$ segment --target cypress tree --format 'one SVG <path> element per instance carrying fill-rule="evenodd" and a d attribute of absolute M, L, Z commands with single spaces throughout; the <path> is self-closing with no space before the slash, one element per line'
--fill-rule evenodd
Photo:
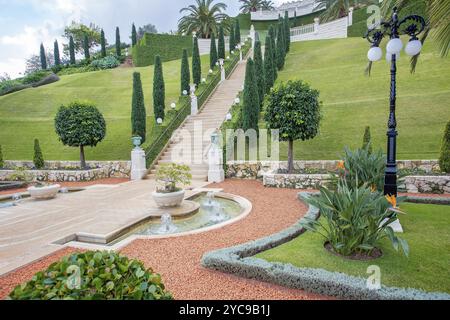
<path fill-rule="evenodd" d="M 88 37 L 86 34 L 84 37 L 84 51 L 85 59 L 90 59 L 89 42 Z"/>
<path fill-rule="evenodd" d="M 253 59 L 249 58 L 247 63 L 245 81 L 244 89 L 243 106 L 243 130 L 246 131 L 249 129 L 258 129 L 258 124 L 260 109 L 260 104 L 258 94 L 258 90 L 255 73 L 255 69 Z"/>
<path fill-rule="evenodd" d="M 40 51 L 40 56 L 41 66 L 42 70 L 46 70 L 47 68 L 47 60 L 44 46 L 41 42 Z"/>
<path fill-rule="evenodd" d="M 72 36 L 70 36 L 69 42 L 69 46 L 70 64 L 74 65 L 75 64 L 76 64 L 75 47 L 74 41 Z"/>
<path fill-rule="evenodd" d="M 290 37 L 291 39 L 290 32 L 290 22 L 288 13 L 286 10 L 285 15 L 284 23 L 285 33 L 286 53 L 288 53 L 290 50 Z"/>
<path fill-rule="evenodd" d="M 373 148 L 371 142 L 371 135 L 370 128 L 368 125 L 365 129 L 365 131 L 363 141 L 363 149 L 369 148 L 368 149 L 369 154 L 372 154 L 373 150 Z"/>
<path fill-rule="evenodd" d="M 132 108 L 131 116 L 132 132 L 132 136 L 140 136 L 142 139 L 142 143 L 144 143 L 146 139 L 146 111 L 145 106 L 144 97 L 140 73 L 134 71 L 133 76 L 133 85 Z"/>
<path fill-rule="evenodd" d="M 164 121 L 165 113 L 165 88 L 163 72 L 162 64 L 161 59 L 158 54 L 155 58 L 154 74 L 153 85 L 153 102 L 154 114 L 156 121 L 159 117 Z"/>
<path fill-rule="evenodd" d="M 2 151 L 2 147 L 0 144 L 0 168 L 3 168 L 5 164 L 4 163 L 3 155 Z"/>
<path fill-rule="evenodd" d="M 59 45 L 57 40 L 55 40 L 54 45 L 54 56 L 55 66 L 60 66 L 61 62 L 59 49 Z"/>
<path fill-rule="evenodd" d="M 233 26 L 232 25 L 230 29 L 229 44 L 229 49 L 230 55 L 232 51 L 234 51 L 237 44 L 235 38 L 235 30 Z"/>
<path fill-rule="evenodd" d="M 107 54 L 106 49 L 106 42 L 104 30 L 102 28 L 101 33 L 101 55 L 102 57 L 106 57 Z"/>
<path fill-rule="evenodd" d="M 235 33 L 234 40 L 236 45 L 240 43 L 241 43 L 241 37 L 240 24 L 238 19 L 236 19 L 235 22 Z"/>
<path fill-rule="evenodd" d="M 278 76 L 277 59 L 276 37 L 275 29 L 273 25 L 271 25 L 269 29 L 269 33 L 271 41 L 272 54 L 273 70 L 273 77 L 274 81 L 276 80 Z"/>
<path fill-rule="evenodd" d="M 181 95 L 185 89 L 188 93 L 190 89 L 190 71 L 188 55 L 187 49 L 183 49 L 183 53 L 181 67 Z"/>
<path fill-rule="evenodd" d="M 225 59 L 226 55 L 225 50 L 225 43 L 223 26 L 221 25 L 219 29 L 218 49 L 218 58 L 221 59 Z"/>
<path fill-rule="evenodd" d="M 198 38 L 194 36 L 194 43 L 193 50 L 192 63 L 193 83 L 197 85 L 198 86 L 201 82 L 201 62 L 199 48 L 198 42 Z"/>
<path fill-rule="evenodd" d="M 256 40 L 255 44 L 254 59 L 255 69 L 255 73 L 257 82 L 258 90 L 258 95 L 261 106 L 264 99 L 264 97 L 266 88 L 265 81 L 264 65 L 263 64 L 262 55 L 261 42 Z"/>
<path fill-rule="evenodd" d="M 36 169 L 43 169 L 45 165 L 44 159 L 43 156 L 38 139 L 35 139 L 34 142 L 34 153 L 33 162 Z"/>
<path fill-rule="evenodd" d="M 449 121 L 446 126 L 441 149 L 441 154 L 439 159 L 439 163 L 441 171 L 446 173 L 450 173 L 450 121 Z"/>
<path fill-rule="evenodd" d="M 216 66 L 216 65 L 218 58 L 215 34 L 213 32 L 211 38 L 210 57 L 210 69 L 213 70 Z"/>
<path fill-rule="evenodd" d="M 283 24 L 284 23 L 279 23 L 278 25 L 277 40 L 277 45 L 276 43 L 277 49 L 277 64 L 278 70 L 282 70 L 284 66 L 285 60 L 286 50 L 285 52 L 286 47 L 284 39 L 285 31 Z"/>
<path fill-rule="evenodd" d="M 266 87 L 264 92 L 269 93 L 275 81 L 274 76 L 273 68 L 274 68 L 272 49 L 272 41 L 269 35 L 267 35 L 266 38 L 266 44 L 264 60 L 265 85 Z"/>
<path fill-rule="evenodd" d="M 121 57 L 121 47 L 120 32 L 119 27 L 116 27 L 116 55 L 117 57 Z"/>
<path fill-rule="evenodd" d="M 137 33 L 136 28 L 134 22 L 132 25 L 132 33 L 131 37 L 132 41 L 132 46 L 135 46 L 137 43 Z"/>
<path fill-rule="evenodd" d="M 293 26 L 294 28 L 298 26 L 297 23 L 297 13 L 295 9 L 294 17 L 294 21 Z"/>

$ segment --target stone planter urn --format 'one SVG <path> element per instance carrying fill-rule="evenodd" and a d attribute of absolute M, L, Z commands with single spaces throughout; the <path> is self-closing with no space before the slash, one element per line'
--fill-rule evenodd
<path fill-rule="evenodd" d="M 55 198 L 60 189 L 60 185 L 56 184 L 57 185 L 53 185 L 38 187 L 35 186 L 28 188 L 27 192 L 28 191 L 32 199 L 41 200 L 47 200 Z"/>
<path fill-rule="evenodd" d="M 177 207 L 181 205 L 184 199 L 185 195 L 185 190 L 175 192 L 167 193 L 156 192 L 158 191 L 153 192 L 152 196 L 154 200 L 159 208 L 166 208 Z"/>

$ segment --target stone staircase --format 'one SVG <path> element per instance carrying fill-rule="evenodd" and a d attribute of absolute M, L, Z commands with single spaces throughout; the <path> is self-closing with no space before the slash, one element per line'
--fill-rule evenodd
<path fill-rule="evenodd" d="M 162 154 L 150 172 L 150 179 L 155 173 L 161 164 L 170 163 L 186 164 L 191 168 L 191 172 L 194 180 L 206 181 L 208 176 L 208 161 L 207 156 L 210 145 L 211 134 L 221 126 L 237 95 L 242 89 L 245 77 L 246 61 L 239 63 L 234 71 L 228 79 L 221 83 L 197 115 L 188 117 L 184 124 L 178 129 L 174 133 L 167 148 Z"/>

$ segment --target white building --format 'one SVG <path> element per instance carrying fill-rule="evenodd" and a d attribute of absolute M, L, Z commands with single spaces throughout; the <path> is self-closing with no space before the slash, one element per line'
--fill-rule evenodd
<path fill-rule="evenodd" d="M 251 21 L 264 21 L 277 20 L 280 14 L 283 18 L 287 10 L 290 18 L 298 17 L 308 15 L 316 11 L 316 10 L 319 5 L 316 0 L 299 0 L 285 3 L 278 7 L 274 10 L 268 11 L 260 10 L 256 12 L 251 12 Z"/>

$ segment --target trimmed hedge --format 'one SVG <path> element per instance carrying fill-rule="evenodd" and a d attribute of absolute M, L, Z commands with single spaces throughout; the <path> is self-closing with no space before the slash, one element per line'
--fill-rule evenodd
<path fill-rule="evenodd" d="M 160 34 L 152 34 L 146 33 L 142 39 L 132 48 L 133 56 L 133 62 L 136 67 L 143 67 L 151 65 L 154 65 L 154 57 L 158 54 L 161 58 L 162 62 L 176 60 L 180 58 L 180 53 L 183 49 L 187 49 L 189 55 L 192 55 L 193 43 L 192 36 L 183 36 Z"/>

